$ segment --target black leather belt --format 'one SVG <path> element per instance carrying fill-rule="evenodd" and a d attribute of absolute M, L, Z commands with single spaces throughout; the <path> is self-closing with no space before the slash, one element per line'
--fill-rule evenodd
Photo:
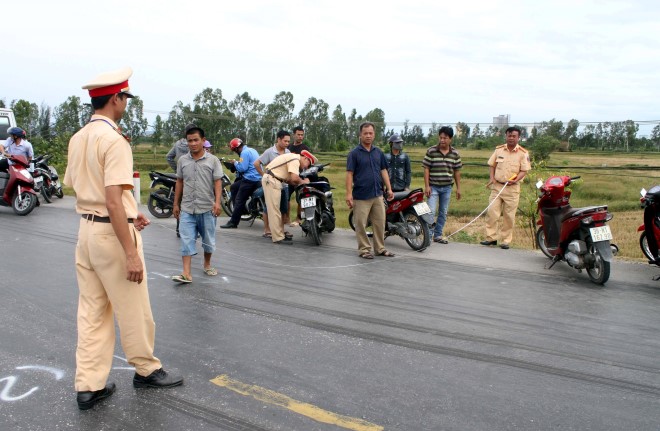
<path fill-rule="evenodd" d="M 110 217 L 104 217 L 98 216 L 91 214 L 82 214 L 82 218 L 90 221 L 102 223 L 111 223 Z M 133 223 L 134 220 L 132 218 L 128 218 L 127 221 L 129 223 Z"/>
<path fill-rule="evenodd" d="M 277 180 L 281 182 L 282 183 L 286 183 L 286 181 L 276 176 L 269 170 L 265 170 L 266 174 L 267 174 Z"/>

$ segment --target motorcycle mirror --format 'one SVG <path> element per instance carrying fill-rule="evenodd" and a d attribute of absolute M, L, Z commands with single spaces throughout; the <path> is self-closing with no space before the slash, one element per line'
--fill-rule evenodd
<path fill-rule="evenodd" d="M 536 188 L 539 189 L 542 187 L 543 183 L 542 179 L 541 181 L 540 179 L 536 184 Z"/>
<path fill-rule="evenodd" d="M 644 197 L 646 195 L 647 191 L 645 188 L 642 188 L 640 191 L 641 196 Z"/>

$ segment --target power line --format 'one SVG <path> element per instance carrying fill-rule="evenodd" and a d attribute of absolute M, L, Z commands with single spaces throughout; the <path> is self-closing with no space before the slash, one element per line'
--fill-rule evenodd
<path fill-rule="evenodd" d="M 401 127 L 410 126 L 431 127 L 441 125 L 455 125 L 460 122 L 472 128 L 477 125 L 482 126 L 489 126 L 501 124 L 493 122 L 471 122 L 449 121 L 419 122 L 407 120 L 403 121 L 387 121 L 377 124 L 382 124 L 388 127 Z M 239 118 L 234 115 L 210 114 L 187 112 L 177 112 L 181 115 L 188 118 L 200 118 L 214 120 L 238 120 Z M 587 125 L 610 124 L 631 122 L 640 125 L 649 125 L 660 124 L 660 120 L 628 120 L 589 121 L 579 122 L 580 126 Z M 535 127 L 549 122 L 546 120 L 531 122 L 511 122 L 511 125 L 515 125 L 529 127 Z M 175 110 L 165 111 L 148 109 L 144 109 L 144 113 L 170 115 Z M 331 119 L 323 120 L 315 119 L 313 124 L 331 124 L 336 122 Z M 274 118 L 262 117 L 261 121 L 277 121 L 280 119 Z"/>

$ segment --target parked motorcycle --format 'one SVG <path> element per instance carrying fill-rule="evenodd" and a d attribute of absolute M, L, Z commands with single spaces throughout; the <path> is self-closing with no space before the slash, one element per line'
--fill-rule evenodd
<path fill-rule="evenodd" d="M 422 188 L 419 188 L 409 191 L 394 192 L 394 197 L 391 202 L 385 201 L 386 208 L 386 218 L 385 239 L 389 236 L 401 236 L 414 251 L 423 251 L 430 245 L 431 239 L 430 226 L 434 223 L 431 209 L 424 200 L 424 194 Z M 349 214 L 349 224 L 354 231 L 353 210 Z M 372 236 L 371 232 L 368 236 Z"/>
<path fill-rule="evenodd" d="M 644 208 L 644 223 L 638 227 L 637 231 L 642 232 L 640 236 L 640 248 L 651 264 L 655 264 L 660 266 L 660 262 L 657 258 L 658 252 L 658 247 L 660 243 L 660 217 L 659 213 L 660 199 L 660 186 L 654 186 L 648 192 L 644 189 L 640 191 L 641 196 L 640 200 L 642 208 Z"/>
<path fill-rule="evenodd" d="M 258 187 L 247 200 L 245 205 L 245 209 L 240 219 L 245 222 L 249 222 L 251 226 L 256 219 L 263 219 L 263 215 L 265 211 L 266 206 L 262 187 Z M 227 175 L 223 173 L 222 184 L 222 193 L 221 204 L 223 209 L 228 216 L 231 217 L 233 210 L 233 204 L 231 201 L 231 192 L 230 187 L 232 183 Z M 236 174 L 236 180 L 240 179 L 240 174 L 236 172 L 234 164 L 222 158 L 220 160 L 227 169 Z"/>
<path fill-rule="evenodd" d="M 51 203 L 53 194 L 59 198 L 63 198 L 63 193 L 61 184 L 56 170 L 53 166 L 49 166 L 48 162 L 52 156 L 46 154 L 37 157 L 30 162 L 32 175 L 35 181 L 34 190 L 40 192 L 47 203 Z"/>
<path fill-rule="evenodd" d="M 175 193 L 175 187 L 177 179 L 175 174 L 153 171 L 149 173 L 151 180 L 150 188 L 151 190 L 147 204 L 150 213 L 157 218 L 168 218 L 172 216 L 173 212 L 173 205 Z"/>
<path fill-rule="evenodd" d="M 0 194 L 2 198 L 0 201 L 0 205 L 12 207 L 15 213 L 22 216 L 29 214 L 34 208 L 39 205 L 37 194 L 34 189 L 34 179 L 28 170 L 29 164 L 26 157 L 21 155 L 12 155 L 7 158 L 14 163 L 9 166 L 8 172 L 0 172 Z"/>
<path fill-rule="evenodd" d="M 157 218 L 167 218 L 172 216 L 173 212 L 173 205 L 175 194 L 175 188 L 177 179 L 176 174 L 153 171 L 149 174 L 152 181 L 150 186 L 151 192 L 147 204 L 149 210 L 152 215 Z M 221 205 L 226 214 L 230 216 L 232 211 L 229 190 L 231 182 L 224 172 L 221 179 L 222 185 L 222 190 Z"/>
<path fill-rule="evenodd" d="M 550 268 L 559 261 L 565 260 L 568 265 L 576 269 L 580 272 L 585 268 L 591 281 L 597 284 L 603 284 L 609 279 L 611 262 L 614 254 L 618 251 L 618 247 L 610 242 L 613 238 L 610 227 L 605 223 L 613 218 L 612 214 L 608 212 L 606 205 L 594 206 L 582 208 L 572 208 L 569 203 L 571 192 L 565 188 L 579 177 L 561 176 L 552 176 L 544 182 L 538 181 L 537 188 L 541 190 L 537 204 L 540 217 L 537 223 L 539 227 L 536 234 L 536 239 L 538 246 L 546 256 L 553 260 Z"/>
<path fill-rule="evenodd" d="M 323 164 L 310 167 L 300 173 L 300 177 L 309 179 L 311 183 L 298 185 L 295 189 L 296 199 L 300 206 L 301 210 L 301 227 L 304 233 L 311 236 L 317 245 L 322 245 L 322 233 L 325 232 L 331 233 L 335 228 L 335 216 L 333 206 L 332 189 L 327 178 L 318 175 L 328 164 Z"/>

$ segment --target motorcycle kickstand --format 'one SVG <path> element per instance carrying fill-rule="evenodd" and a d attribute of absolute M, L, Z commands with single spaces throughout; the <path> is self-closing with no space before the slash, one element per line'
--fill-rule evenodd
<path fill-rule="evenodd" d="M 557 256 L 554 256 L 552 262 L 550 266 L 545 269 L 550 269 L 558 262 L 562 259 L 561 258 L 559 255 L 555 255 Z"/>

